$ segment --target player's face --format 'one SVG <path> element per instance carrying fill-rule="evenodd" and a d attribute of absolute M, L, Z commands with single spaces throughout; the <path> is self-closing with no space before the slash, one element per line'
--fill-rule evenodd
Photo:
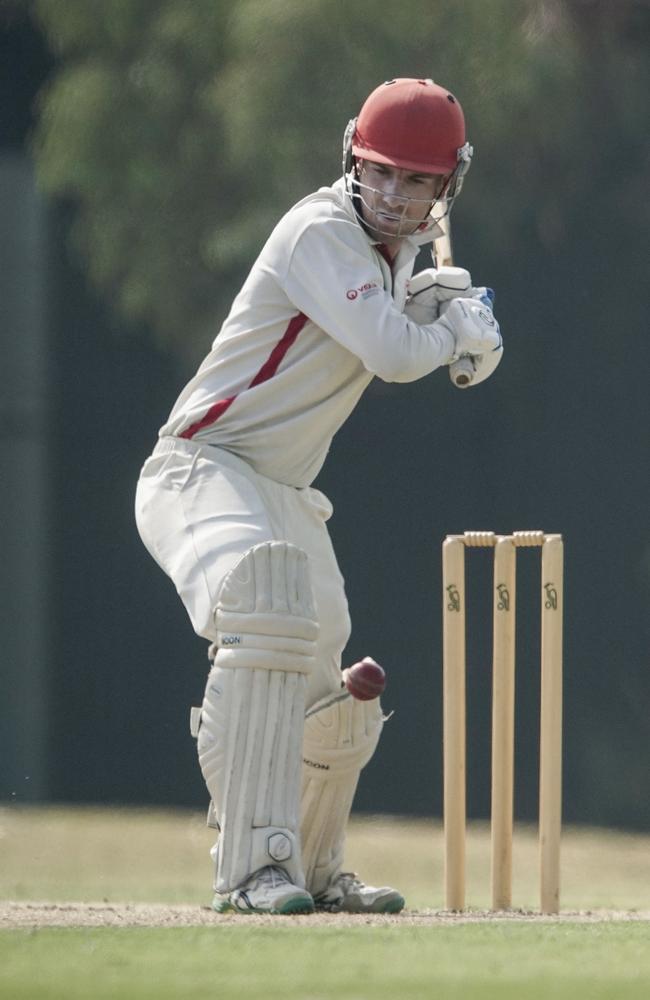
<path fill-rule="evenodd" d="M 428 216 L 432 205 L 444 191 L 449 176 L 420 173 L 370 161 L 364 160 L 360 163 L 359 178 L 362 217 L 374 238 L 381 239 L 400 239 L 415 232 Z"/>

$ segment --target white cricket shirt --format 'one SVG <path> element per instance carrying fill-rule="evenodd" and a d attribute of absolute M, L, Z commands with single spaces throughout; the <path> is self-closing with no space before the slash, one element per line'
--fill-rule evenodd
<path fill-rule="evenodd" d="M 301 200 L 279 221 L 252 268 L 205 360 L 179 397 L 159 436 L 175 436 L 221 447 L 245 460 L 256 472 L 282 483 L 298 487 L 310 486 L 322 466 L 333 438 L 374 376 L 389 382 L 414 381 L 449 361 L 455 347 L 451 334 L 434 326 L 417 326 L 403 312 L 409 279 L 419 247 L 439 234 L 433 222 L 425 231 L 405 240 L 391 269 L 379 245 L 371 240 L 359 223 L 342 179 Z"/>

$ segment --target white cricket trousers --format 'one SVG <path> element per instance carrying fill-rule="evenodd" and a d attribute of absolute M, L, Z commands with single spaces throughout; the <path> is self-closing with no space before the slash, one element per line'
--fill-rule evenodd
<path fill-rule="evenodd" d="M 344 585 L 326 525 L 334 509 L 325 495 L 314 488 L 294 488 L 274 481 L 255 472 L 246 462 L 218 447 L 171 437 L 161 438 L 142 468 L 136 492 L 136 522 L 141 538 L 152 556 L 173 582 L 191 620 L 195 632 L 212 642 L 216 640 L 214 611 L 224 577 L 250 547 L 271 540 L 288 541 L 306 551 L 309 559 L 312 585 L 320 629 L 314 672 L 309 679 L 307 705 L 341 688 L 341 655 L 350 635 L 350 623 Z"/>

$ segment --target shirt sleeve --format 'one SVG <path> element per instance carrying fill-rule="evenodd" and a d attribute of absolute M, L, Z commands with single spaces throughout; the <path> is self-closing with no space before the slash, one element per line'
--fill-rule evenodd
<path fill-rule="evenodd" d="M 452 333 L 436 324 L 419 326 L 398 310 L 391 294 L 385 289 L 380 268 L 364 235 L 352 221 L 330 217 L 311 220 L 299 235 L 289 259 L 286 274 L 278 276 L 283 288 L 292 303 L 314 323 L 360 359 L 368 371 L 387 382 L 407 382 L 417 380 L 450 360 L 455 348 Z"/>

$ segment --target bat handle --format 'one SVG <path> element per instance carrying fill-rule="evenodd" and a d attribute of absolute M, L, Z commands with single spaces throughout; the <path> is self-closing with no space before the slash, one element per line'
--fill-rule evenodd
<path fill-rule="evenodd" d="M 459 388 L 465 388 L 472 384 L 475 373 L 475 368 L 470 355 L 462 355 L 449 367 L 450 378 L 454 385 Z M 494 299 L 494 291 L 490 288 L 485 288 L 483 293 L 480 297 L 480 301 L 492 311 Z"/>
<path fill-rule="evenodd" d="M 473 363 L 469 355 L 463 355 L 450 365 L 449 370 L 450 378 L 454 385 L 459 388 L 465 388 L 469 386 L 473 380 L 475 372 Z"/>

